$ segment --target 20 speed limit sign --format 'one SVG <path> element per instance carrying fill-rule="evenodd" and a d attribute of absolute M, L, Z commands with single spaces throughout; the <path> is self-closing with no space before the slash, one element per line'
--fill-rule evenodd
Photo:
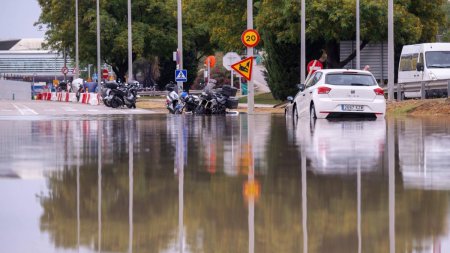
<path fill-rule="evenodd" d="M 247 29 L 249 30 L 244 31 L 241 37 L 241 39 L 244 45 L 248 47 L 253 47 L 257 46 L 260 40 L 260 36 L 258 32 L 256 30 L 252 29 Z"/>

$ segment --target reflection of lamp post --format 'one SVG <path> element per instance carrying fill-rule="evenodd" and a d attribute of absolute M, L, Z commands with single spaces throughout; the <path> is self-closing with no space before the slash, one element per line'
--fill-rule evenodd
<path fill-rule="evenodd" d="M 98 252 L 101 252 L 101 241 L 102 235 L 101 230 L 102 224 L 101 213 L 102 203 L 101 205 L 102 195 L 101 187 L 102 183 L 102 139 L 103 131 L 102 127 L 103 127 L 102 121 L 98 121 Z"/>
<path fill-rule="evenodd" d="M 132 253 L 133 235 L 133 191 L 134 183 L 133 179 L 134 165 L 133 158 L 134 154 L 133 137 L 133 122 L 135 121 L 129 121 L 130 126 L 129 129 L 129 246 L 128 253 Z"/>

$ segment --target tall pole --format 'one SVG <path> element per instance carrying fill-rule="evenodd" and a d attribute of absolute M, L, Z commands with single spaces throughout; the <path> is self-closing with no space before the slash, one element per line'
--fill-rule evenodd
<path fill-rule="evenodd" d="M 300 83 L 304 84 L 305 82 L 306 68 L 306 47 L 305 42 L 306 44 L 305 34 L 306 24 L 305 17 L 306 13 L 305 6 L 305 0 L 301 0 L 301 48 L 300 57 L 301 61 L 300 66 Z"/>
<path fill-rule="evenodd" d="M 98 86 L 96 87 L 101 87 L 101 76 L 102 78 L 101 71 L 101 62 L 100 51 L 101 53 L 100 46 L 100 12 L 99 1 L 101 0 L 96 0 L 96 8 L 97 26 L 97 82 Z"/>
<path fill-rule="evenodd" d="M 249 114 L 253 114 L 254 110 L 254 85 L 252 81 L 250 81 L 252 80 L 248 81 L 248 109 L 247 113 Z M 247 29 L 253 29 L 253 0 L 247 0 Z M 247 57 L 253 57 L 253 48 L 251 47 L 247 47 Z"/>
<path fill-rule="evenodd" d="M 394 19 L 393 0 L 389 0 L 388 5 L 388 101 L 392 101 L 394 97 L 394 43 Z"/>
<path fill-rule="evenodd" d="M 133 81 L 133 76 L 132 57 L 132 28 L 131 9 L 131 0 L 128 0 L 128 81 L 129 83 Z"/>
<path fill-rule="evenodd" d="M 179 64 L 179 69 L 182 70 L 183 68 L 183 52 L 182 33 L 182 0 L 177 0 L 177 20 L 178 40 L 178 44 Z M 177 82 L 178 90 L 179 93 L 181 93 L 183 89 L 183 82 Z"/>
<path fill-rule="evenodd" d="M 78 26 L 79 26 L 78 19 L 78 0 L 75 0 L 75 39 L 76 43 L 75 44 L 75 78 L 76 80 L 79 76 L 79 45 Z"/>
<path fill-rule="evenodd" d="M 356 67 L 354 68 L 358 69 L 361 69 L 360 64 L 360 0 L 356 0 Z"/>

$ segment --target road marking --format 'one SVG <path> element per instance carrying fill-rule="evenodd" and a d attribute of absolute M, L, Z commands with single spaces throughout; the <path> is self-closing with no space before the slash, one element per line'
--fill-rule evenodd
<path fill-rule="evenodd" d="M 20 115 L 25 115 L 23 111 L 21 110 L 23 109 L 21 109 L 15 104 L 12 105 L 22 114 Z"/>
<path fill-rule="evenodd" d="M 34 115 L 38 115 L 38 113 L 32 109 L 28 107 L 27 106 L 22 104 L 22 105 L 20 106 L 25 107 L 25 111 L 28 111 L 34 114 Z"/>

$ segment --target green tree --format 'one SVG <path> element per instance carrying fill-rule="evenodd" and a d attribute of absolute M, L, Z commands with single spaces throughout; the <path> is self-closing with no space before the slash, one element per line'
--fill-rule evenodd
<path fill-rule="evenodd" d="M 172 80 L 175 64 L 172 60 L 172 52 L 177 49 L 176 0 L 167 1 L 159 0 L 154 1 L 140 0 L 132 0 L 133 34 L 133 61 L 138 60 L 137 66 L 139 70 L 152 76 L 146 78 L 149 82 Z M 123 80 L 128 71 L 127 44 L 128 37 L 127 30 L 127 1 L 112 0 L 110 1 L 101 1 L 100 9 L 101 23 L 101 52 L 102 61 L 112 66 L 117 76 Z M 60 3 L 56 1 L 38 0 L 43 11 L 36 25 L 48 27 L 46 34 L 47 46 L 59 51 L 68 50 L 70 56 L 74 59 L 75 51 L 75 11 L 73 2 Z M 79 44 L 80 60 L 82 64 L 96 62 L 96 13 L 95 4 L 89 0 L 79 0 Z M 203 51 L 209 51 L 210 45 L 206 41 L 210 39 L 205 29 L 199 29 L 198 23 L 184 23 L 184 45 L 185 65 L 192 73 L 196 73 L 198 59 L 204 55 Z"/>

